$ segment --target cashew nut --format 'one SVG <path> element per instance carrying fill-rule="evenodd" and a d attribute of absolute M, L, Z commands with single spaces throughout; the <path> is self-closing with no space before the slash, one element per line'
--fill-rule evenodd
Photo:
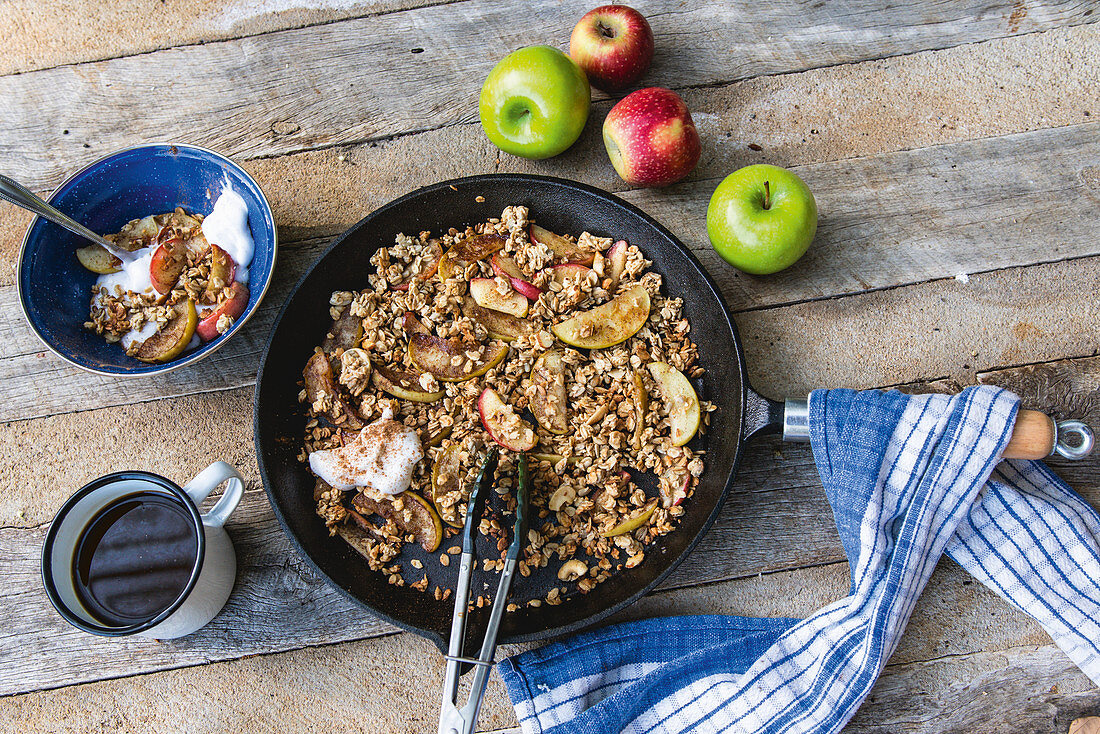
<path fill-rule="evenodd" d="M 587 573 L 588 569 L 587 565 L 583 562 L 577 559 L 571 559 L 563 564 L 557 573 L 559 580 L 570 582 L 582 577 Z"/>
<path fill-rule="evenodd" d="M 558 512 L 564 505 L 573 501 L 576 497 L 576 491 L 569 484 L 563 484 L 554 491 L 549 499 L 548 504 L 549 509 L 554 512 Z"/>

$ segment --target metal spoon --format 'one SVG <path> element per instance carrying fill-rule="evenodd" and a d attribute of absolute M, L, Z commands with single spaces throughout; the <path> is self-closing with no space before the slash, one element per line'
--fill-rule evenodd
<path fill-rule="evenodd" d="M 49 220 L 75 234 L 103 247 L 110 253 L 124 262 L 132 258 L 134 254 L 116 246 L 112 243 L 51 206 L 22 185 L 8 177 L 0 174 L 0 198 Z"/>

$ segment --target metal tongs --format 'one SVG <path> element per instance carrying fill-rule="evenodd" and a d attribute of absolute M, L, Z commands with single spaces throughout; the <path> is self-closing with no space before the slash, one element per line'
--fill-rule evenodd
<path fill-rule="evenodd" d="M 470 734 L 474 732 L 488 677 L 493 664 L 499 628 L 520 553 L 526 541 L 529 478 L 526 454 L 519 453 L 516 516 L 513 539 L 508 549 L 495 597 L 491 600 L 491 613 L 478 658 L 463 657 L 463 652 L 472 573 L 475 562 L 475 539 L 480 516 L 491 487 L 499 456 L 495 446 L 484 457 L 468 501 L 462 540 L 462 551 L 446 665 L 443 696 L 438 730 L 438 734 Z M 460 710 L 457 706 L 458 687 L 463 663 L 476 666 L 471 689 L 466 702 Z"/>

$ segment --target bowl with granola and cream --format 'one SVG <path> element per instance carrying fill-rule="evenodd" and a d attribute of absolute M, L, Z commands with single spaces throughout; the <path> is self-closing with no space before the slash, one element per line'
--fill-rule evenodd
<path fill-rule="evenodd" d="M 472 630 L 484 623 L 493 600 L 480 590 L 494 588 L 516 510 L 517 458 L 524 453 L 530 470 L 530 526 L 502 623 L 503 641 L 540 639 L 592 625 L 652 589 L 695 547 L 725 499 L 749 424 L 743 361 L 735 326 L 713 281 L 687 248 L 647 214 L 606 192 L 559 178 L 509 174 L 470 177 L 426 187 L 384 206 L 342 235 L 303 278 L 284 306 L 261 364 L 255 406 L 256 445 L 261 473 L 276 515 L 313 570 L 385 619 L 443 644 L 450 625 L 458 546 L 469 484 L 487 448 L 500 452 L 488 509 L 477 525 Z"/>
<path fill-rule="evenodd" d="M 114 243 L 114 254 L 89 243 L 45 220 L 35 219 L 28 228 L 21 251 L 18 284 L 21 305 L 31 327 L 49 349 L 79 368 L 106 375 L 131 376 L 157 374 L 196 362 L 222 346 L 252 316 L 271 281 L 278 239 L 270 208 L 259 186 L 243 169 L 217 153 L 190 145 L 154 144 L 117 151 L 89 165 L 70 177 L 49 198 L 50 203 Z"/>

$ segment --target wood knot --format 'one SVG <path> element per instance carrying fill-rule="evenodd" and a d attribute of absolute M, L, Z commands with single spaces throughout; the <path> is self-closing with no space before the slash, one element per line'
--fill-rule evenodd
<path fill-rule="evenodd" d="M 300 125 L 290 120 L 275 121 L 271 126 L 271 131 L 277 135 L 284 136 L 291 135 L 301 130 Z"/>

